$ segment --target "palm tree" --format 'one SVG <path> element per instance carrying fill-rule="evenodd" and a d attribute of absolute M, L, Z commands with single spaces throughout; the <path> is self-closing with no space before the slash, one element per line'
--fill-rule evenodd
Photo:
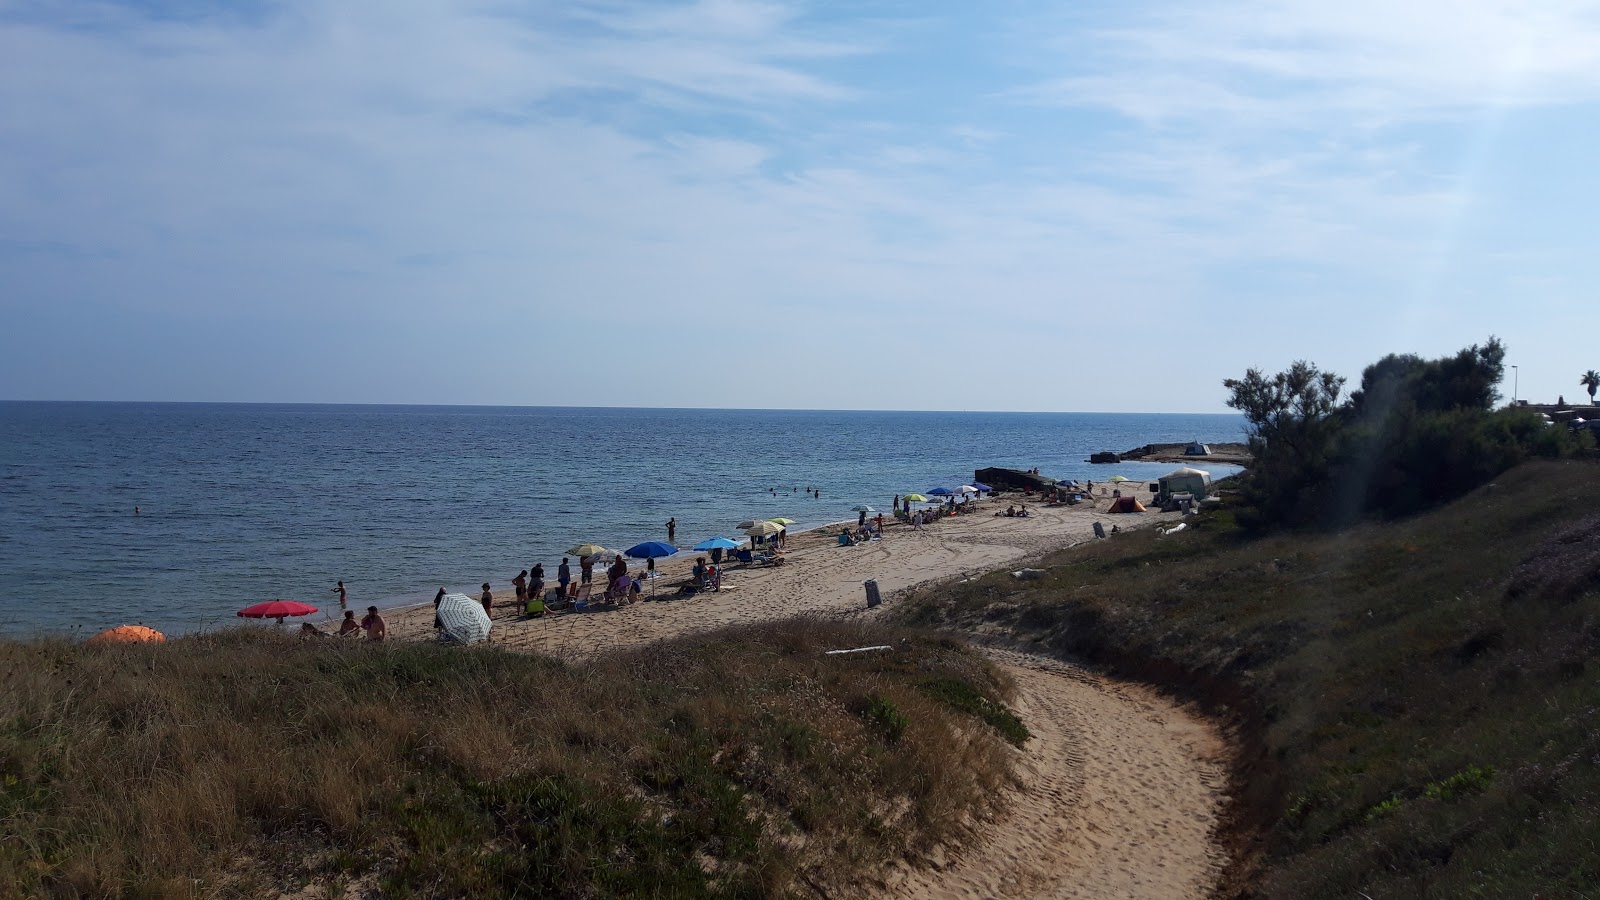
<path fill-rule="evenodd" d="M 1600 390 L 1600 374 L 1593 370 L 1588 370 L 1580 379 L 1580 385 L 1586 388 L 1591 399 L 1591 405 L 1595 405 L 1596 390 Z"/>

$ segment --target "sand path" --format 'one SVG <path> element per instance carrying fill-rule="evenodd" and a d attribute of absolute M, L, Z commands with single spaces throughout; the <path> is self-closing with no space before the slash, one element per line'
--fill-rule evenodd
<path fill-rule="evenodd" d="M 934 848 L 915 870 L 904 866 L 888 873 L 874 893 L 897 898 L 1184 898 L 1208 896 L 1225 859 L 1211 837 L 1225 794 L 1226 746 L 1211 724 L 1141 686 L 1111 681 L 1064 662 L 996 649 L 990 652 L 1017 684 L 1016 708 L 1034 736 L 1018 754 L 1018 782 L 1001 817 L 980 827 L 981 840 L 960 848 Z M 1037 508 L 1026 520 L 993 516 L 1003 501 L 980 513 L 952 518 L 921 530 L 891 525 L 881 542 L 837 548 L 827 532 L 793 536 L 783 567 L 727 570 L 723 592 L 667 602 L 646 602 L 603 611 L 516 621 L 512 610 L 496 614 L 493 642 L 501 647 L 578 658 L 717 627 L 804 615 L 852 618 L 880 614 L 896 605 L 896 592 L 931 580 L 985 572 L 1092 538 L 1093 521 L 1132 527 L 1171 521 L 1176 515 L 1107 516 L 1103 505 Z M 391 636 L 402 640 L 431 638 L 432 607 L 390 612 Z M 863 580 L 877 579 L 887 604 L 869 613 L 865 608 Z M 665 582 L 685 572 L 691 560 L 664 563 Z"/>
<path fill-rule="evenodd" d="M 1226 789 L 1226 748 L 1212 724 L 1140 686 L 1111 682 L 1071 665 L 1046 658 L 1006 651 L 989 652 L 1017 684 L 1015 707 L 1034 735 L 1018 756 L 1018 781 L 1000 819 L 982 826 L 983 841 L 960 849 L 940 848 L 931 854 L 933 866 L 891 872 L 882 897 L 944 899 L 971 898 L 1199 898 L 1209 896 L 1226 860 L 1211 838 Z"/>

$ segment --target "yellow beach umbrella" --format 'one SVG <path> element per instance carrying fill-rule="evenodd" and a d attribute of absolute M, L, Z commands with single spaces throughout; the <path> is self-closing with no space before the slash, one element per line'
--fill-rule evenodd
<path fill-rule="evenodd" d="M 909 502 L 927 502 L 928 498 L 921 494 L 913 493 L 904 495 L 903 495 L 902 499 Z"/>
<path fill-rule="evenodd" d="M 600 545 L 592 543 L 585 543 L 576 546 L 565 551 L 566 554 L 578 556 L 582 557 L 587 556 L 593 556 L 609 552 L 607 549 Z"/>
<path fill-rule="evenodd" d="M 777 517 L 766 521 L 768 521 L 784 526 L 792 524 L 796 521 L 786 517 Z"/>
<path fill-rule="evenodd" d="M 745 533 L 754 537 L 763 537 L 778 533 L 780 531 L 784 530 L 784 526 L 769 521 L 757 523 L 752 527 L 745 530 Z"/>

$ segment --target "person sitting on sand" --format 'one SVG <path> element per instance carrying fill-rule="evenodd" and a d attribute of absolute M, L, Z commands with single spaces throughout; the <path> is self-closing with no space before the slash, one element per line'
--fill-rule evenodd
<path fill-rule="evenodd" d="M 361 627 L 365 630 L 367 639 L 371 641 L 383 641 L 386 637 L 386 623 L 379 613 L 376 606 L 368 606 L 366 615 L 361 622 Z"/>
<path fill-rule="evenodd" d="M 300 635 L 302 638 L 313 637 L 326 637 L 331 636 L 310 622 L 304 622 L 300 630 Z"/>
<path fill-rule="evenodd" d="M 643 595 L 642 588 L 642 580 L 637 578 L 631 578 L 628 588 L 628 602 L 632 603 L 640 601 Z"/>
<path fill-rule="evenodd" d="M 608 580 L 607 591 L 609 595 L 617 586 L 617 582 L 628 575 L 628 568 L 627 563 L 624 557 L 618 556 L 611 566 L 607 569 Z"/>
<path fill-rule="evenodd" d="M 360 633 L 361 629 L 360 625 L 354 617 L 354 611 L 346 609 L 337 634 L 342 637 Z"/>

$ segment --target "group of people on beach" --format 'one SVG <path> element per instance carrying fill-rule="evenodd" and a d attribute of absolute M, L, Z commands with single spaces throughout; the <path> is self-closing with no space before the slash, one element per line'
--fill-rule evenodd
<path fill-rule="evenodd" d="M 332 633 L 326 632 L 309 622 L 303 623 L 300 630 L 302 637 L 329 637 L 358 638 L 364 636 L 369 641 L 384 641 L 387 636 L 387 625 L 376 606 L 368 606 L 367 615 L 357 622 L 354 611 L 346 609 L 337 631 Z M 344 589 L 341 580 L 339 590 Z"/>

